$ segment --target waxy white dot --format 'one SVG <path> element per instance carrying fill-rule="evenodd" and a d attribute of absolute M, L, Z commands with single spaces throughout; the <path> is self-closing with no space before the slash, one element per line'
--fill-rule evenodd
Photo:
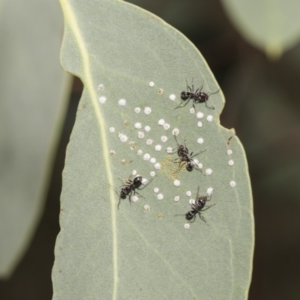
<path fill-rule="evenodd" d="M 104 89 L 104 84 L 99 84 L 98 86 L 98 90 L 101 91 L 105 90 Z"/>
<path fill-rule="evenodd" d="M 160 119 L 158 122 L 158 125 L 163 126 L 165 124 L 165 120 L 164 119 Z"/>
<path fill-rule="evenodd" d="M 203 118 L 204 114 L 202 112 L 198 112 L 197 114 L 197 118 Z"/>
<path fill-rule="evenodd" d="M 204 139 L 202 138 L 198 138 L 197 141 L 199 144 L 203 144 L 204 143 Z"/>
<path fill-rule="evenodd" d="M 189 223 L 185 223 L 184 226 L 185 229 L 189 229 L 190 228 L 190 224 Z"/>
<path fill-rule="evenodd" d="M 145 126 L 145 128 L 144 128 L 146 132 L 150 132 L 151 128 L 150 126 Z"/>
<path fill-rule="evenodd" d="M 195 109 L 193 108 L 194 107 L 190 108 L 190 113 L 193 114 L 195 113 Z"/>
<path fill-rule="evenodd" d="M 147 212 L 151 211 L 150 210 L 150 206 L 149 205 L 145 205 L 144 207 L 144 211 Z"/>
<path fill-rule="evenodd" d="M 152 145 L 153 144 L 153 140 L 151 139 L 147 139 L 146 144 L 148 145 Z"/>
<path fill-rule="evenodd" d="M 142 155 L 143 151 L 142 150 L 138 150 L 137 153 L 138 155 Z"/>
<path fill-rule="evenodd" d="M 229 160 L 228 164 L 231 166 L 235 165 L 234 164 L 234 161 L 233 160 Z"/>
<path fill-rule="evenodd" d="M 161 140 L 162 142 L 166 142 L 168 140 L 167 136 L 161 136 Z"/>
<path fill-rule="evenodd" d="M 167 153 L 171 153 L 169 154 L 173 153 L 173 148 L 171 147 L 167 147 L 166 149 Z"/>
<path fill-rule="evenodd" d="M 172 134 L 177 136 L 179 133 L 179 129 L 178 128 L 175 128 L 172 130 Z"/>
<path fill-rule="evenodd" d="M 136 129 L 140 129 L 142 126 L 142 124 L 138 122 L 134 124 L 134 126 Z"/>
<path fill-rule="evenodd" d="M 158 201 L 159 200 L 162 200 L 164 197 L 165 196 L 161 193 L 160 192 L 157 196 Z"/>
<path fill-rule="evenodd" d="M 114 133 L 115 132 L 115 128 L 114 127 L 110 127 L 109 130 L 110 133 Z"/>
<path fill-rule="evenodd" d="M 121 106 L 125 106 L 126 104 L 126 100 L 124 99 L 120 99 L 118 102 L 119 105 Z"/>
<path fill-rule="evenodd" d="M 211 171 L 213 170 L 209 168 L 208 169 L 207 168 L 205 172 L 207 175 L 211 175 L 213 171 Z"/>
<path fill-rule="evenodd" d="M 170 100 L 174 101 L 176 99 L 176 95 L 175 94 L 171 94 L 169 97 Z"/>
<path fill-rule="evenodd" d="M 150 154 L 146 153 L 145 153 L 143 157 L 144 160 L 150 160 L 150 156 L 151 158 Z"/>
<path fill-rule="evenodd" d="M 162 147 L 162 146 L 158 144 L 158 145 L 155 146 L 155 150 L 157 151 L 161 151 Z"/>
<path fill-rule="evenodd" d="M 203 125 L 201 121 L 200 120 L 197 124 L 198 127 L 202 127 L 202 125 Z"/>
<path fill-rule="evenodd" d="M 144 132 L 139 131 L 138 134 L 138 138 L 142 139 L 142 137 L 143 139 L 145 135 Z"/>
<path fill-rule="evenodd" d="M 170 124 L 166 123 L 163 125 L 164 130 L 165 129 L 166 130 L 170 129 Z"/>
<path fill-rule="evenodd" d="M 190 206 L 191 205 L 195 204 L 195 199 L 190 199 L 189 202 Z"/>
<path fill-rule="evenodd" d="M 134 203 L 138 201 L 139 200 L 138 196 L 135 195 L 131 197 L 131 199 Z"/>
<path fill-rule="evenodd" d="M 175 196 L 174 198 L 174 202 L 175 200 L 176 202 L 180 200 L 180 196 Z"/>
<path fill-rule="evenodd" d="M 208 115 L 207 117 L 207 121 L 210 122 L 214 121 L 213 120 L 213 116 L 212 115 Z"/>
<path fill-rule="evenodd" d="M 154 177 L 156 173 L 153 171 L 151 171 L 150 174 L 151 177 Z"/>
<path fill-rule="evenodd" d="M 180 180 L 174 180 L 173 184 L 175 184 L 173 185 L 177 187 L 180 186 Z"/>
<path fill-rule="evenodd" d="M 199 169 L 202 169 L 203 168 L 203 164 L 201 163 L 200 163 L 197 165 Z"/>
<path fill-rule="evenodd" d="M 234 152 L 230 149 L 228 149 L 227 152 L 228 155 L 232 155 L 233 153 Z"/>
<path fill-rule="evenodd" d="M 135 171 L 134 169 L 132 172 L 132 175 L 136 175 L 137 173 L 136 169 Z"/>
<path fill-rule="evenodd" d="M 211 187 L 210 186 L 207 190 L 207 194 L 210 195 L 212 195 L 214 189 Z"/>
<path fill-rule="evenodd" d="M 153 156 L 150 160 L 150 162 L 154 164 L 155 162 L 156 164 L 156 158 L 153 158 Z"/>
<path fill-rule="evenodd" d="M 156 84 L 155 83 L 151 81 L 150 83 L 149 81 L 149 86 L 152 87 Z"/>
<path fill-rule="evenodd" d="M 236 182 L 235 181 L 231 181 L 230 184 L 231 187 L 235 187 L 236 186 Z"/>
<path fill-rule="evenodd" d="M 157 169 L 161 169 L 161 164 L 159 163 L 155 163 L 154 168 Z"/>
<path fill-rule="evenodd" d="M 187 191 L 186 194 L 187 196 L 191 196 L 192 195 L 191 191 Z"/>
<path fill-rule="evenodd" d="M 149 115 L 152 111 L 153 110 L 149 107 L 145 107 L 144 112 L 146 115 Z"/>
<path fill-rule="evenodd" d="M 142 108 L 137 107 L 133 110 L 137 113 L 140 113 L 141 109 Z"/>
<path fill-rule="evenodd" d="M 159 192 L 159 188 L 157 186 L 155 189 L 154 187 L 154 192 L 157 193 Z"/>
<path fill-rule="evenodd" d="M 118 136 L 121 142 L 125 142 L 129 139 L 128 138 L 125 134 L 119 133 Z"/>
<path fill-rule="evenodd" d="M 107 101 L 107 98 L 104 96 L 100 96 L 102 97 L 99 97 L 99 101 L 102 105 L 103 104 Z"/>
<path fill-rule="evenodd" d="M 146 178 L 142 178 L 142 184 L 146 185 L 144 184 L 146 184 L 148 180 Z"/>

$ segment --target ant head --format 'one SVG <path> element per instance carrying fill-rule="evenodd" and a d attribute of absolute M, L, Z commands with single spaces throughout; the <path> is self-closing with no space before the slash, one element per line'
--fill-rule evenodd
<path fill-rule="evenodd" d="M 196 202 L 198 206 L 200 205 L 204 205 L 205 204 L 207 200 L 207 196 L 200 196 L 197 200 Z"/>
<path fill-rule="evenodd" d="M 186 165 L 186 169 L 189 173 L 190 172 L 193 170 L 194 166 L 192 162 L 188 162 Z"/>
<path fill-rule="evenodd" d="M 187 100 L 189 98 L 190 94 L 191 93 L 183 91 L 182 93 L 181 91 L 181 99 L 183 100 Z"/>
<path fill-rule="evenodd" d="M 120 196 L 121 199 L 125 199 L 128 194 L 128 187 L 125 187 L 121 189 Z"/>
<path fill-rule="evenodd" d="M 193 219 L 195 215 L 193 211 L 190 211 L 186 213 L 186 220 L 192 220 Z"/>
<path fill-rule="evenodd" d="M 198 97 L 199 99 L 203 101 L 207 101 L 209 98 L 210 94 L 206 94 L 205 92 L 199 92 Z"/>
<path fill-rule="evenodd" d="M 141 186 L 142 182 L 142 178 L 143 180 L 142 176 L 138 176 L 134 178 L 133 182 L 135 185 L 140 184 Z"/>
<path fill-rule="evenodd" d="M 184 151 L 185 149 L 186 148 L 182 145 L 178 145 L 178 151 Z"/>

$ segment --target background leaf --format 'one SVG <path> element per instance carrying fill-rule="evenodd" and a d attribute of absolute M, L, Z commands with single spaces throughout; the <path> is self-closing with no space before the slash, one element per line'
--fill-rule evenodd
<path fill-rule="evenodd" d="M 299 42 L 300 34 L 300 21 L 298 17 L 298 13 L 300 9 L 300 5 L 299 1 L 295 0 L 287 2 L 283 0 L 270 1 L 268 0 L 261 1 L 233 0 L 223 0 L 224 7 L 232 21 L 235 25 L 237 30 L 241 32 L 245 39 L 268 54 L 270 57 L 277 58 L 285 51 L 289 49 Z"/>
<path fill-rule="evenodd" d="M 203 104 L 197 107 L 198 117 L 190 113 L 191 106 L 174 110 L 180 102 L 180 93 L 185 87 L 185 79 L 193 80 L 198 87 L 204 82 L 204 90 L 213 92 L 218 89 L 213 76 L 197 50 L 182 35 L 153 15 L 126 3 L 111 1 L 89 1 L 89 6 L 79 1 L 61 1 L 66 21 L 62 58 L 64 68 L 80 77 L 85 85 L 67 155 L 61 206 L 61 232 L 58 237 L 56 247 L 56 259 L 53 271 L 54 299 L 136 298 L 142 299 L 164 298 L 188 299 L 195 298 L 242 299 L 247 297 L 251 272 L 253 249 L 253 223 L 251 193 L 244 152 L 237 138 L 233 137 L 228 145 L 228 140 L 235 133 L 221 127 L 218 118 L 224 103 L 221 92 L 210 97 L 209 104 L 215 106 L 217 110 L 210 110 Z M 173 128 L 178 128 L 180 132 L 178 138 L 181 142 L 186 138 L 190 151 L 207 150 L 196 158 L 204 164 L 203 171 L 208 174 L 212 169 L 212 174 L 205 176 L 195 170 L 189 174 L 184 170 L 177 172 L 178 167 L 164 149 L 176 146 L 172 133 Z M 118 197 L 113 189 L 121 190 L 118 178 L 125 179 L 135 171 L 149 180 L 153 171 L 157 175 L 141 193 L 143 197 L 131 205 L 125 199 L 117 210 Z M 190 209 L 188 191 L 194 196 L 199 185 L 201 194 L 206 194 L 209 187 L 214 188 L 213 201 L 217 205 L 204 213 L 209 226 L 197 219 L 188 230 L 184 228 L 185 221 L 184 214 Z M 178 178 L 181 182 L 180 187 L 175 187 L 173 181 Z M 158 125 L 161 118 L 171 127 Z M 174 93 L 177 98 L 175 102 L 169 98 Z M 146 154 L 155 159 L 155 163 L 150 162 Z M 234 181 L 238 184 L 234 188 L 229 185 Z M 174 196 L 180 196 L 180 200 L 175 203 Z M 156 145 L 162 145 L 162 151 L 157 150 Z M 228 155 L 227 150 L 232 150 L 234 154 Z M 228 164 L 232 157 L 234 166 Z M 152 129 L 148 132 L 144 126 L 148 126 Z M 148 86 L 152 80 L 155 87 Z M 154 188 L 158 188 L 159 192 L 155 193 Z M 150 205 L 150 212 L 145 206 Z"/>
<path fill-rule="evenodd" d="M 8 277 L 12 272 L 31 239 L 43 209 L 45 192 L 54 151 L 64 115 L 66 103 L 66 96 L 63 91 L 69 89 L 70 76 L 65 77 L 58 60 L 62 29 L 62 18 L 58 4 L 53 1 L 31 1 L 1 1 L 0 8 L 0 91 L 1 95 L 0 108 L 0 139 L 1 153 L 0 162 L 1 168 L 0 191 L 0 277 Z"/>

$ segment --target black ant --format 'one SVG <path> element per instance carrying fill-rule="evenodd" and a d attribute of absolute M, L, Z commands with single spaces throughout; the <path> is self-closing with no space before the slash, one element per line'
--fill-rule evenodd
<path fill-rule="evenodd" d="M 186 220 L 190 221 L 191 223 L 195 221 L 196 215 L 198 214 L 202 221 L 203 220 L 206 224 L 206 221 L 202 215 L 201 216 L 201 211 L 204 211 L 215 205 L 216 204 L 214 204 L 204 207 L 206 204 L 206 202 L 211 200 L 211 195 L 210 197 L 206 196 L 199 196 L 199 188 L 198 186 L 197 195 L 195 200 L 195 204 L 193 204 L 191 205 L 191 209 L 190 211 L 186 213 Z"/>
<path fill-rule="evenodd" d="M 189 173 L 190 172 L 194 169 L 194 166 L 197 170 L 202 172 L 202 170 L 198 168 L 198 167 L 193 158 L 206 150 L 202 151 L 201 151 L 193 155 L 193 152 L 189 153 L 189 151 L 186 145 L 184 140 L 184 145 L 180 145 L 177 140 L 176 135 L 174 135 L 175 140 L 177 144 L 177 149 L 178 159 L 180 160 L 179 165 L 179 170 L 181 167 L 182 163 L 186 162 L 186 169 Z"/>
<path fill-rule="evenodd" d="M 127 183 L 122 185 L 125 187 L 121 188 L 120 194 L 116 191 L 119 196 L 119 200 L 118 207 L 118 209 L 121 201 L 121 199 L 126 199 L 127 196 L 129 196 L 129 200 L 131 204 L 131 196 L 137 194 L 143 198 L 145 198 L 137 192 L 136 189 L 141 190 L 145 188 L 152 180 L 152 179 L 142 188 L 140 188 L 143 183 L 143 177 L 141 176 L 136 176 L 133 180 L 129 179 L 126 180 Z"/>
<path fill-rule="evenodd" d="M 188 104 L 190 100 L 193 100 L 193 107 L 195 110 L 196 112 L 195 105 L 195 104 L 200 103 L 205 103 L 206 108 L 215 109 L 213 106 L 208 106 L 207 104 L 208 98 L 209 100 L 210 95 L 215 94 L 219 92 L 219 90 L 216 90 L 218 91 L 212 93 L 208 93 L 202 92 L 203 84 L 202 85 L 200 89 L 197 89 L 194 93 L 194 86 L 192 83 L 192 89 L 188 84 L 186 80 L 187 87 L 187 91 L 182 91 L 181 94 L 181 98 L 183 101 L 174 109 L 176 109 L 180 107 L 184 107 Z M 185 101 L 187 102 L 183 105 L 181 104 L 185 102 Z"/>

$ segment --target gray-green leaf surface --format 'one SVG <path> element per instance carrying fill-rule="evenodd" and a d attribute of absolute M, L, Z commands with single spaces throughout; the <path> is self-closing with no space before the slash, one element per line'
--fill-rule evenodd
<path fill-rule="evenodd" d="M 1 171 L 0 188 L 0 277 L 8 277 L 13 271 L 30 242 L 39 220 L 44 205 L 45 195 L 53 158 L 53 154 L 59 136 L 67 99 L 62 93 L 62 89 L 68 89 L 69 75 L 66 77 L 59 63 L 59 51 L 63 27 L 62 16 L 59 5 L 54 1 L 40 1 L 36 0 L 22 1 L 7 1 L 0 1 L 0 115 L 0 167 Z"/>
<path fill-rule="evenodd" d="M 251 277 L 254 239 L 251 191 L 245 155 L 241 145 L 233 130 L 228 130 L 219 125 L 219 116 L 224 105 L 224 99 L 221 91 L 210 96 L 207 105 L 216 107 L 210 110 L 204 103 L 196 104 L 196 114 L 192 108 L 192 102 L 183 108 L 173 109 L 181 103 L 180 92 L 186 89 L 185 78 L 199 89 L 203 83 L 203 91 L 215 93 L 219 88 L 206 63 L 198 51 L 184 36 L 155 16 L 130 4 L 118 1 L 97 1 L 61 0 L 65 18 L 65 32 L 62 50 L 62 64 L 66 70 L 80 77 L 84 84 L 84 91 L 78 109 L 76 121 L 67 151 L 66 163 L 63 175 L 63 188 L 61 199 L 60 233 L 57 239 L 53 272 L 54 299 L 246 299 Z M 180 144 L 186 143 L 190 153 L 200 153 L 194 157 L 197 164 L 202 164 L 202 172 L 195 169 L 191 172 L 187 172 L 184 164 L 181 169 L 176 162 L 177 153 L 167 153 L 168 148 L 177 148 L 173 133 L 179 131 L 177 138 Z M 185 213 L 191 209 L 190 199 L 195 198 L 198 188 L 203 197 L 213 188 L 210 204 L 217 204 L 202 213 L 207 225 L 198 216 L 192 224 L 185 219 Z M 149 184 L 129 199 L 121 199 L 120 208 L 117 207 L 122 184 L 129 177 L 134 178 L 138 174 L 147 179 Z"/>
<path fill-rule="evenodd" d="M 283 52 L 289 49 L 299 42 L 300 36 L 300 20 L 299 16 L 300 6 L 300 2 L 297 0 L 283 1 L 285 0 L 257 0 L 253 1 L 243 0 L 223 0 L 224 7 L 232 21 L 235 25 L 237 30 L 241 32 L 244 38 L 273 58 L 277 58 L 281 56 Z"/>

